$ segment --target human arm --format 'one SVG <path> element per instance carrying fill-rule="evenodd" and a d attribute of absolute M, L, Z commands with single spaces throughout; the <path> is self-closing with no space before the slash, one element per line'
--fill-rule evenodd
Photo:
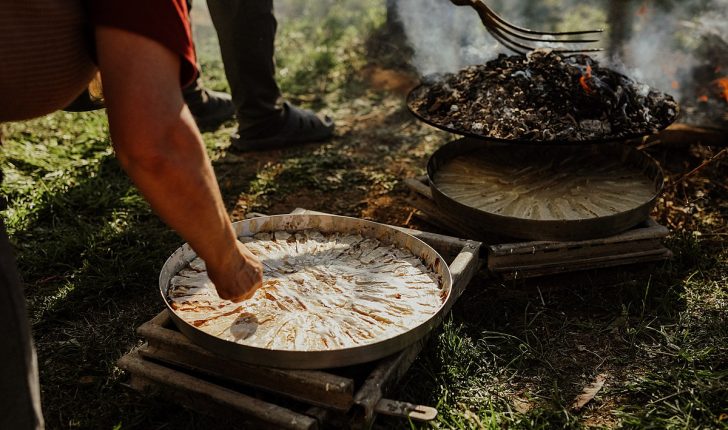
<path fill-rule="evenodd" d="M 237 301 L 249 298 L 262 283 L 262 267 L 259 261 L 237 240 L 221 198 L 219 188 L 196 125 L 183 100 L 179 85 L 180 60 L 178 55 L 157 42 L 134 33 L 110 27 L 98 26 L 96 36 L 99 66 L 101 71 L 112 139 L 117 156 L 122 166 L 145 198 L 164 221 L 180 234 L 206 263 L 208 273 L 221 297 Z"/>

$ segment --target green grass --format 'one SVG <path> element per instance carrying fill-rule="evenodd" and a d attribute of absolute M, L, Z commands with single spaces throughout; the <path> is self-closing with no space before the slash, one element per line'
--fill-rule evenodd
<path fill-rule="evenodd" d="M 386 418 L 377 421 L 380 428 L 489 428 L 539 429 L 600 427 L 611 428 L 724 428 L 728 427 L 728 251 L 721 235 L 726 225 L 728 195 L 723 187 L 725 164 L 717 164 L 700 173 L 710 186 L 681 191 L 689 201 L 700 203 L 699 217 L 658 207 L 658 219 L 671 222 L 683 217 L 667 244 L 676 256 L 665 264 L 566 275 L 530 281 L 494 281 L 478 275 L 391 397 L 438 407 L 438 419 L 427 426 Z M 152 397 L 143 397 L 124 388 L 126 377 L 114 364 L 119 357 L 140 342 L 133 330 L 162 309 L 155 283 L 162 263 L 182 241 L 158 220 L 118 166 L 111 150 L 104 113 L 57 113 L 34 121 L 4 125 L 2 163 L 9 208 L 3 215 L 18 253 L 39 358 L 44 408 L 48 428 L 97 429 L 201 429 L 230 428 L 230 423 L 211 419 Z M 338 135 L 328 144 L 238 156 L 228 151 L 228 137 L 235 123 L 204 135 L 228 207 L 235 218 L 247 211 L 284 212 L 299 206 L 402 224 L 410 212 L 401 178 L 421 174 L 429 153 L 451 137 L 412 120 L 403 107 L 402 96 L 372 89 L 361 72 L 368 65 L 406 64 L 407 48 L 381 49 L 387 38 L 383 1 L 325 1 L 320 3 L 282 2 L 276 5 L 282 13 L 278 50 L 279 80 L 285 95 L 301 105 L 334 113 Z M 205 80 L 212 88 L 227 89 L 210 27 L 195 29 Z M 599 373 L 608 375 L 603 390 L 580 412 L 571 411 L 571 402 Z M 700 159 L 657 146 L 658 155 L 695 165 Z M 700 229 L 702 237 L 687 231 Z"/>
<path fill-rule="evenodd" d="M 455 307 L 452 316 L 409 374 L 403 390 L 406 400 L 439 405 L 438 425 L 443 428 L 580 428 L 587 425 L 634 428 L 725 428 L 728 403 L 728 310 L 725 247 L 713 254 L 689 237 L 676 237 L 670 244 L 677 253 L 675 260 L 650 275 L 646 274 L 623 286 L 602 287 L 599 282 L 575 286 L 556 280 L 510 285 L 477 284 L 481 291 L 468 290 Z M 576 413 L 569 409 L 573 398 L 600 372 L 608 375 L 605 387 L 583 411 Z"/>

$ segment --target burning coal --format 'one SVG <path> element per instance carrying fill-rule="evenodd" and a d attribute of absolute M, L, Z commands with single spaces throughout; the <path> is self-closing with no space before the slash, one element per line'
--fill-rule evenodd
<path fill-rule="evenodd" d="M 500 56 L 484 65 L 470 66 L 455 74 L 448 74 L 435 81 L 427 82 L 413 91 L 409 99 L 410 108 L 425 120 L 453 131 L 481 137 L 511 140 L 546 141 L 575 141 L 607 140 L 638 136 L 653 133 L 674 121 L 678 113 L 678 106 L 673 98 L 603 66 L 587 55 L 561 56 L 549 50 L 537 50 L 526 56 Z"/>
<path fill-rule="evenodd" d="M 721 90 L 723 99 L 727 102 L 728 102 L 728 76 L 717 79 L 718 80 L 714 81 L 717 87 Z"/>

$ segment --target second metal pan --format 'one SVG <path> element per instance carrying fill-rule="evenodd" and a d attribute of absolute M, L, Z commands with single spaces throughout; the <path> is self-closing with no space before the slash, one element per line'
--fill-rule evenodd
<path fill-rule="evenodd" d="M 660 167 L 650 156 L 625 145 L 555 146 L 545 146 L 541 144 L 526 146 L 515 146 L 481 140 L 463 138 L 441 146 L 428 160 L 427 171 L 433 198 L 438 206 L 452 214 L 463 223 L 487 233 L 519 239 L 569 241 L 607 237 L 624 231 L 647 219 L 663 187 L 663 173 Z M 627 210 L 605 216 L 598 216 L 579 219 L 530 219 L 525 217 L 507 216 L 478 208 L 464 203 L 446 192 L 438 184 L 438 173 L 455 159 L 473 159 L 477 156 L 483 157 L 483 150 L 486 155 L 505 160 L 510 163 L 509 158 L 513 160 L 514 171 L 534 166 L 557 165 L 564 158 L 578 154 L 597 168 L 607 162 L 623 164 L 633 170 L 641 173 L 652 188 L 642 201 L 636 203 Z M 613 181 L 620 181 L 619 177 L 615 176 Z M 513 178 L 502 178 L 507 181 Z"/>

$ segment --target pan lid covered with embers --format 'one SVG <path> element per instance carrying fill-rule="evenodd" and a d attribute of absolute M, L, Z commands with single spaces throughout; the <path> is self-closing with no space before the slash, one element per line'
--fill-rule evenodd
<path fill-rule="evenodd" d="M 678 105 L 671 96 L 636 82 L 624 75 L 599 65 L 597 61 L 586 55 L 563 56 L 548 50 L 536 50 L 527 55 L 501 56 L 483 65 L 470 66 L 456 73 L 429 78 L 409 94 L 408 103 L 410 110 L 423 121 L 442 129 L 467 136 L 512 142 L 531 142 L 572 143 L 606 141 L 635 137 L 653 133 L 668 126 L 677 118 Z"/>

